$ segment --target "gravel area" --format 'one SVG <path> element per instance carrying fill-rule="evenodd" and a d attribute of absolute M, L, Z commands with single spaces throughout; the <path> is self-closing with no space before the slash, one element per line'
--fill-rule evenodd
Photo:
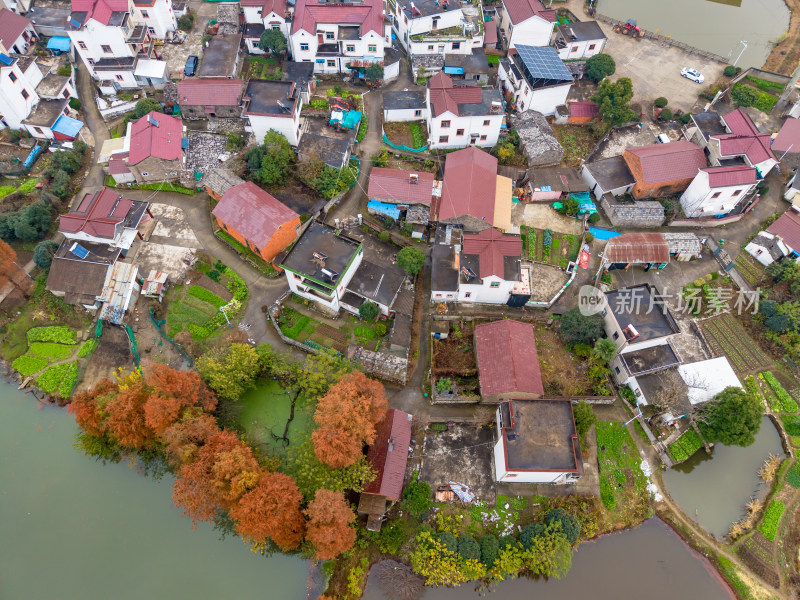
<path fill-rule="evenodd" d="M 227 143 L 227 137 L 208 133 L 198 132 L 189 132 L 188 137 L 188 142 L 187 167 L 190 171 L 205 173 L 221 164 L 219 158 L 225 151 Z"/>

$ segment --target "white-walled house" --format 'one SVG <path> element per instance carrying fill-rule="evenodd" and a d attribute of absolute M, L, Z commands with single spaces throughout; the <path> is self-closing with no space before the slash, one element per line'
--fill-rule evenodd
<path fill-rule="evenodd" d="M 177 19 L 172 7 L 172 0 L 133 0 L 134 6 L 134 12 L 138 20 L 148 28 L 148 33 L 155 39 L 164 39 L 167 33 L 177 29 Z"/>
<path fill-rule="evenodd" d="M 258 47 L 260 35 L 265 29 L 276 29 L 282 31 L 288 42 L 290 35 L 290 24 L 287 20 L 287 5 L 286 0 L 241 0 L 240 3 L 244 17 L 245 25 L 245 43 L 250 54 L 261 54 L 265 52 Z"/>
<path fill-rule="evenodd" d="M 363 72 L 365 67 L 375 62 L 382 63 L 384 59 L 384 48 L 391 45 L 390 25 L 384 22 L 382 0 L 366 0 L 362 2 L 320 3 L 313 0 L 299 0 L 296 4 L 289 43 L 292 60 L 299 62 L 314 62 L 314 73 L 338 74 L 352 74 L 354 69 Z"/>
<path fill-rule="evenodd" d="M 101 88 L 111 91 L 124 88 L 135 88 L 139 86 L 134 73 L 138 56 L 150 57 L 153 38 L 144 23 L 140 22 L 135 10 L 132 0 L 72 0 L 72 12 L 69 20 L 68 34 L 75 49 L 93 79 L 100 81 Z"/>
<path fill-rule="evenodd" d="M 347 291 L 347 287 L 363 259 L 363 248 L 360 242 L 340 234 L 336 229 L 320 223 L 313 223 L 300 237 L 281 263 L 286 275 L 290 290 L 302 297 L 314 302 L 329 313 L 338 313 L 341 307 L 341 299 Z"/>
<path fill-rule="evenodd" d="M 763 178 L 778 164 L 778 160 L 771 148 L 772 139 L 770 134 L 761 132 L 745 112 L 740 108 L 720 117 L 719 125 L 713 123 L 713 117 L 711 126 L 716 125 L 715 132 L 705 135 L 704 127 L 702 123 L 698 125 L 693 141 L 700 139 L 699 145 L 707 150 L 709 163 L 714 166 L 723 166 L 723 161 L 734 160 L 739 160 L 748 166 L 756 168 L 759 179 Z M 724 129 L 724 133 L 718 133 L 720 123 Z"/>
<path fill-rule="evenodd" d="M 271 81 L 254 79 L 249 82 L 243 97 L 244 110 L 243 115 L 249 122 L 249 127 L 257 140 L 263 141 L 266 134 L 271 129 L 283 134 L 292 146 L 297 147 L 302 134 L 302 122 L 300 115 L 303 104 L 299 87 L 294 81 Z"/>
<path fill-rule="evenodd" d="M 6 8 L 0 9 L 0 52 L 4 54 L 28 54 L 32 49 L 38 36 L 34 28 L 32 21 Z"/>
<path fill-rule="evenodd" d="M 421 91 L 410 91 L 404 91 L 384 92 L 382 96 L 384 116 L 384 122 L 413 121 L 427 121 L 428 117 L 428 110 L 426 102 L 426 93 Z"/>
<path fill-rule="evenodd" d="M 663 298 L 656 288 L 647 284 L 633 286 L 612 291 L 605 293 L 605 302 L 602 312 L 606 337 L 616 344 L 618 353 L 627 353 L 669 343 L 669 339 L 680 331 Z"/>
<path fill-rule="evenodd" d="M 44 125 L 48 130 L 62 114 L 69 117 L 68 98 L 77 97 L 73 73 L 62 76 L 57 73 L 59 66 L 65 62 L 55 58 L 43 59 L 30 56 L 13 55 L 5 58 L 0 57 L 0 129 L 7 127 L 14 129 L 24 128 L 35 137 L 52 139 L 54 135 L 45 131 L 35 124 L 28 125 L 27 120 L 36 112 L 42 113 L 34 121 L 49 121 Z M 37 111 L 41 103 L 41 110 Z"/>
<path fill-rule="evenodd" d="M 455 148 L 463 148 L 468 146 L 493 147 L 497 143 L 504 118 L 503 103 L 499 91 L 492 88 L 483 88 L 475 86 L 455 86 L 451 78 L 440 72 L 429 80 L 426 97 L 429 146 L 434 149 Z"/>
<path fill-rule="evenodd" d="M 534 110 L 548 116 L 555 114 L 556 107 L 565 104 L 573 81 L 573 76 L 558 55 L 555 49 L 549 46 L 539 47 L 519 44 L 509 52 L 509 58 L 501 60 L 498 69 L 498 85 L 512 98 L 517 112 Z"/>
<path fill-rule="evenodd" d="M 583 475 L 583 461 L 571 401 L 567 399 L 537 399 L 533 400 L 513 400 L 500 403 L 496 413 L 496 420 L 498 440 L 494 447 L 495 478 L 498 482 L 511 483 L 531 483 L 564 484 L 573 483 Z"/>
<path fill-rule="evenodd" d="M 795 260 L 800 256 L 800 210 L 792 206 L 765 230 L 761 232 L 745 246 L 745 250 L 763 265 L 767 266 L 773 262 L 788 257 Z"/>
<path fill-rule="evenodd" d="M 690 185 L 682 194 L 680 200 L 684 213 L 689 218 L 726 215 L 750 195 L 758 182 L 755 168 L 744 165 L 716 167 L 700 169 Z"/>
<path fill-rule="evenodd" d="M 535 46 L 547 46 L 550 42 L 553 32 L 553 27 L 557 20 L 556 9 L 545 9 L 540 0 L 503 0 L 502 9 L 498 10 L 500 17 L 499 24 L 503 43 L 506 48 L 513 48 L 519 44 Z"/>
<path fill-rule="evenodd" d="M 412 58 L 419 56 L 453 54 L 471 54 L 474 49 L 483 47 L 483 15 L 481 4 L 462 3 L 455 0 L 415 0 L 411 2 L 401 2 L 397 0 L 389 0 L 388 6 L 393 28 L 401 45 Z"/>
<path fill-rule="evenodd" d="M 583 22 L 574 22 L 558 26 L 552 44 L 556 49 L 560 58 L 564 60 L 587 59 L 603 51 L 606 43 L 607 37 L 596 21 L 587 21 Z"/>
<path fill-rule="evenodd" d="M 460 267 L 457 301 L 494 304 L 506 304 L 514 306 L 522 306 L 530 299 L 531 293 L 530 271 L 527 265 L 523 265 L 521 260 L 522 242 L 519 236 L 502 234 L 496 229 L 490 228 L 476 234 L 464 234 L 459 263 Z"/>

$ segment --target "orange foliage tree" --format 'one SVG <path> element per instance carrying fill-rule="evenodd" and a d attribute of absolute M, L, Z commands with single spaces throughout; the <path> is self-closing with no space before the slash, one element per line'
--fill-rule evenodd
<path fill-rule="evenodd" d="M 314 417 L 319 427 L 312 435 L 315 453 L 320 461 L 333 468 L 340 468 L 352 465 L 360 457 L 362 444 L 371 444 L 375 436 L 375 426 L 385 415 L 387 408 L 387 401 L 383 385 L 379 382 L 369 378 L 360 371 L 354 371 L 346 375 L 319 400 Z"/>
<path fill-rule="evenodd" d="M 165 452 L 170 463 L 176 466 L 180 466 L 193 461 L 200 447 L 211 437 L 220 431 L 216 421 L 213 416 L 204 413 L 199 409 L 185 411 L 180 421 L 172 424 L 161 433 L 160 438 L 165 445 Z"/>
<path fill-rule="evenodd" d="M 157 364 L 150 364 L 145 371 L 145 381 L 152 391 L 144 407 L 145 423 L 158 434 L 177 421 L 182 411 L 187 408 L 197 406 L 208 412 L 214 411 L 218 402 L 216 398 L 197 372 L 193 371 L 177 371 L 165 365 Z"/>
<path fill-rule="evenodd" d="M 240 498 L 257 484 L 260 474 L 260 468 L 251 448 L 230 431 L 220 431 L 207 439 L 206 443 L 198 449 L 194 461 L 182 466 L 173 487 L 173 501 L 195 522 L 212 520 L 218 509 L 230 510 Z"/>
<path fill-rule="evenodd" d="M 356 536 L 356 531 L 351 525 L 355 519 L 355 515 L 345 499 L 344 494 L 324 489 L 319 489 L 305 512 L 308 518 L 306 537 L 316 548 L 316 557 L 321 560 L 328 560 L 348 550 L 353 546 Z"/>
<path fill-rule="evenodd" d="M 15 287 L 20 288 L 17 279 L 19 278 L 21 269 L 16 263 L 17 259 L 16 253 L 12 247 L 0 238 L 0 289 L 4 288 L 9 282 Z"/>
<path fill-rule="evenodd" d="M 118 385 L 107 378 L 97 383 L 92 390 L 75 394 L 67 410 L 75 415 L 76 422 L 87 434 L 97 437 L 104 435 L 107 429 L 103 420 L 104 416 L 101 410 L 101 406 L 105 406 L 107 400 L 115 395 L 118 390 Z"/>
<path fill-rule="evenodd" d="M 236 530 L 243 537 L 257 543 L 264 542 L 268 537 L 284 551 L 297 548 L 302 540 L 305 521 L 300 509 L 302 497 L 294 480 L 287 474 L 264 471 L 255 487 L 243 495 L 238 503 L 232 508 L 231 515 L 236 522 Z"/>

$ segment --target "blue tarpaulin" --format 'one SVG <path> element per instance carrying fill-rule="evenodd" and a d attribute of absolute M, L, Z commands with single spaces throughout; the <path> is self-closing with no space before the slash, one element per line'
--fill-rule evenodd
<path fill-rule="evenodd" d="M 52 131 L 67 137 L 73 139 L 77 136 L 84 123 L 81 121 L 62 115 L 58 119 L 52 128 Z"/>
<path fill-rule="evenodd" d="M 388 216 L 396 220 L 400 218 L 400 211 L 396 205 L 373 200 L 368 200 L 368 210 L 371 210 L 383 215 Z"/>
<path fill-rule="evenodd" d="M 68 52 L 70 49 L 70 37 L 65 37 L 57 36 L 49 39 L 46 47 L 50 50 L 61 52 Z"/>

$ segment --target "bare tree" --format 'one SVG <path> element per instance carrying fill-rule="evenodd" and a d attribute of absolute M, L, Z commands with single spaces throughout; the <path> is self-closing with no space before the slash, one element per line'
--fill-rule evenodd
<path fill-rule="evenodd" d="M 393 560 L 384 560 L 377 564 L 374 568 L 382 591 L 388 600 L 415 600 L 421 596 L 424 586 L 422 578 L 412 572 L 409 567 Z"/>

